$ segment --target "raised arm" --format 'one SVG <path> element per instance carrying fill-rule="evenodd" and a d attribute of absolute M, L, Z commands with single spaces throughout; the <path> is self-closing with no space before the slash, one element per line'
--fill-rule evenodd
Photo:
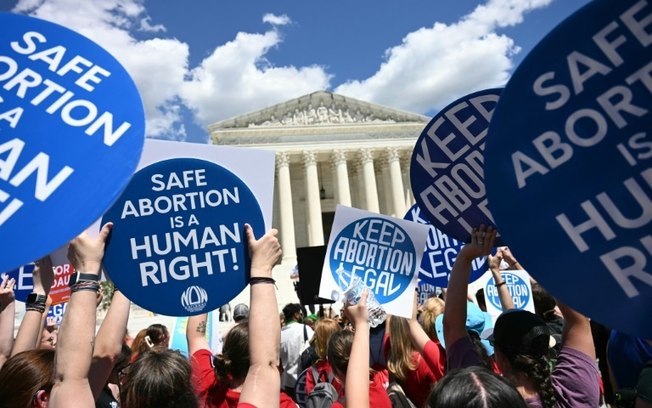
<path fill-rule="evenodd" d="M 488 256 L 489 267 L 494 280 L 494 284 L 497 290 L 503 311 L 514 309 L 514 305 L 513 300 L 502 277 L 500 267 L 501 261 L 505 258 L 501 249 L 499 249 L 495 256 L 490 254 Z"/>
<path fill-rule="evenodd" d="M 352 321 L 355 329 L 353 341 L 346 374 L 345 385 L 345 406 L 352 408 L 365 408 L 369 407 L 369 366 L 370 328 L 366 303 L 368 295 L 368 289 L 364 289 L 358 304 L 346 307 L 345 313 L 350 321 Z"/>
<path fill-rule="evenodd" d="M 188 317 L 186 332 L 186 336 L 188 345 L 189 355 L 191 357 L 198 351 L 203 349 L 210 350 L 210 346 L 206 337 L 208 314 L 201 314 L 199 315 Z"/>
<path fill-rule="evenodd" d="M 54 279 L 51 257 L 47 256 L 36 262 L 32 275 L 33 277 L 33 292 L 30 294 L 26 303 L 26 312 L 18 331 L 11 354 L 12 356 L 23 351 L 34 349 L 39 342 L 42 331 L 44 319 L 44 314 L 47 313 L 47 298 Z"/>
<path fill-rule="evenodd" d="M 449 280 L 446 298 L 446 311 L 443 318 L 445 344 L 449 347 L 462 338 L 468 335 L 466 329 L 467 306 L 466 305 L 469 279 L 473 260 L 478 257 L 489 255 L 496 236 L 496 231 L 491 227 L 486 227 L 482 224 L 478 229 L 474 228 L 471 237 L 471 242 L 465 245 L 459 253 L 453 266 Z"/>
<path fill-rule="evenodd" d="M 90 385 L 95 399 L 99 396 L 111 373 L 118 357 L 121 353 L 125 333 L 126 333 L 130 310 L 130 301 L 120 291 L 116 289 L 113 294 L 111 304 L 104 320 L 97 334 L 89 376 Z"/>
<path fill-rule="evenodd" d="M 280 381 L 280 375 L 277 367 L 279 362 L 280 332 L 279 312 L 276 297 L 276 289 L 272 275 L 272 268 L 280 261 L 282 253 L 277 237 L 277 230 L 272 229 L 257 241 L 250 226 L 246 224 L 245 229 L 251 257 L 250 282 L 250 292 L 249 337 L 250 367 L 244 382 L 240 398 L 240 403 L 248 403 L 260 408 L 275 408 L 279 407 Z"/>
<path fill-rule="evenodd" d="M 588 318 L 571 308 L 557 301 L 558 305 L 564 317 L 564 324 L 562 338 L 563 347 L 568 347 L 579 351 L 587 355 L 593 360 L 596 358 L 595 349 L 589 320 Z"/>
<path fill-rule="evenodd" d="M 0 368 L 4 365 L 5 361 L 10 357 L 14 341 L 15 302 L 14 290 L 15 280 L 7 275 L 3 275 L 0 284 Z"/>
<path fill-rule="evenodd" d="M 71 287 L 71 297 L 61 325 L 59 339 L 55 356 L 55 367 L 54 384 L 51 392 L 49 408 L 87 408 L 94 407 L 95 403 L 88 379 L 92 356 L 95 337 L 96 311 L 96 298 L 99 285 L 96 279 L 81 280 Z M 110 223 L 103 226 L 98 237 L 92 239 L 85 232 L 70 242 L 68 257 L 77 272 L 87 274 L 89 278 L 99 277 L 104 251 L 105 244 L 112 225 Z"/>

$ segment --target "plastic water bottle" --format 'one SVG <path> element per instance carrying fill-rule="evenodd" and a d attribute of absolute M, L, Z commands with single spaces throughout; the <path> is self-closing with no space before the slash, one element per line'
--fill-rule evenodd
<path fill-rule="evenodd" d="M 366 304 L 368 312 L 368 318 L 370 326 L 375 328 L 386 320 L 387 316 L 381 304 L 376 299 L 373 291 L 367 287 L 360 277 L 356 275 L 354 275 L 348 288 L 343 292 L 343 296 L 350 305 L 354 305 L 359 302 L 363 291 L 366 287 L 368 290 L 368 294 Z"/>

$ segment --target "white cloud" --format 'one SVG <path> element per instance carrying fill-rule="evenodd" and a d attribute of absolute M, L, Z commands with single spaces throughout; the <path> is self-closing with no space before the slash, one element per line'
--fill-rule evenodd
<path fill-rule="evenodd" d="M 188 65 L 189 45 L 176 39 L 162 38 L 159 33 L 166 29 L 161 25 L 152 23 L 143 5 L 143 0 L 20 0 L 14 11 L 26 13 L 67 26 L 91 38 L 109 51 L 125 66 L 137 85 L 145 107 L 148 136 L 183 140 L 187 136 L 181 112 L 185 106 L 195 113 L 198 124 L 205 128 L 213 122 L 329 87 L 330 76 L 319 66 L 298 67 L 290 66 L 275 66 L 265 59 L 266 53 L 282 41 L 276 29 L 260 34 L 238 33 L 234 40 L 218 47 L 193 70 Z M 267 14 L 263 20 L 276 26 L 291 23 L 290 17 Z M 139 41 L 129 33 L 143 31 L 152 33 L 153 38 Z"/>
<path fill-rule="evenodd" d="M 422 28 L 407 35 L 400 44 L 385 51 L 385 61 L 374 75 L 364 80 L 351 80 L 337 87 L 334 91 L 349 96 L 411 111 L 424 113 L 436 109 L 441 109 L 456 98 L 477 90 L 505 85 L 512 67 L 512 56 L 520 50 L 510 37 L 495 33 L 497 28 L 515 25 L 523 21 L 524 14 L 531 10 L 548 5 L 552 0 L 490 0 L 486 4 L 477 6 L 475 10 L 456 23 L 448 25 L 436 22 L 431 28 Z"/>
<path fill-rule="evenodd" d="M 164 32 L 166 31 L 165 27 L 161 24 L 157 24 L 153 25 L 151 23 L 151 19 L 148 15 L 148 17 L 142 18 L 140 22 L 140 31 L 149 32 Z"/>
<path fill-rule="evenodd" d="M 67 26 L 89 37 L 111 52 L 127 69 L 138 86 L 145 107 L 148 135 L 182 140 L 186 138 L 183 113 L 188 108 L 200 126 L 206 128 L 208 124 L 318 90 L 329 89 L 332 77 L 323 66 L 276 66 L 266 58 L 270 50 L 283 45 L 278 26 L 293 23 L 287 15 L 265 14 L 262 21 L 273 25 L 269 31 L 258 33 L 239 32 L 230 42 L 219 45 L 195 67 L 189 67 L 189 45 L 179 40 L 164 36 L 165 27 L 152 20 L 145 10 L 144 0 L 19 0 L 14 11 L 26 13 Z M 520 23 L 527 11 L 547 5 L 551 0 L 490 0 L 456 23 L 448 25 L 440 23 L 407 34 L 401 44 L 387 50 L 384 62 L 375 74 L 366 79 L 349 81 L 336 88 L 335 92 L 366 100 L 415 112 L 425 112 L 442 107 L 455 98 L 475 90 L 505 84 L 512 66 L 511 56 L 519 50 L 510 37 L 495 33 L 498 28 Z M 147 39 L 137 39 L 132 32 L 138 32 Z"/>
<path fill-rule="evenodd" d="M 292 21 L 288 16 L 284 14 L 279 16 L 271 13 L 268 13 L 264 15 L 262 20 L 264 23 L 268 23 L 274 25 L 286 25 L 292 23 Z"/>

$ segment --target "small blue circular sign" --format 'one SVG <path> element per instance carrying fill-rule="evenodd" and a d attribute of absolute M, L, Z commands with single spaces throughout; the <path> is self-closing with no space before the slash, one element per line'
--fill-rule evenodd
<path fill-rule="evenodd" d="M 519 276 L 513 273 L 506 271 L 502 271 L 501 275 L 512 298 L 516 309 L 524 309 L 530 301 L 531 293 L 528 284 Z M 488 281 L 484 289 L 485 299 L 491 303 L 495 308 L 501 310 L 502 306 L 499 298 L 498 289 L 495 285 L 495 281 L 492 276 Z"/>
<path fill-rule="evenodd" d="M 134 82 L 125 70 L 112 55 L 82 35 L 61 26 L 35 18 L 9 13 L 0 13 L 0 135 L 0 242 L 11 243 L 11 250 L 3 250 L 0 259 L 0 271 L 8 271 L 46 255 L 69 241 L 100 217 L 125 187 L 138 163 L 143 148 L 145 123 L 142 103 Z"/>
<path fill-rule="evenodd" d="M 489 89 L 470 94 L 455 101 L 439 112 L 424 129 L 417 140 L 411 159 L 410 172 L 410 180 L 415 200 L 428 220 L 447 235 L 463 242 L 469 242 L 472 228 L 482 225 L 495 225 L 488 206 L 483 171 L 485 139 L 493 111 L 498 101 L 502 89 Z"/>
<path fill-rule="evenodd" d="M 632 0 L 595 0 L 556 27 L 523 61 L 507 85 L 493 116 L 487 140 L 485 168 L 489 201 L 501 234 L 527 270 L 557 298 L 600 323 L 631 335 L 652 339 L 652 222 L 652 42 L 649 23 L 652 7 L 648 2 Z M 603 293 L 609 293 L 609 302 L 595 301 Z"/>
<path fill-rule="evenodd" d="M 417 205 L 413 205 L 406 214 L 404 219 L 422 224 L 429 225 L 429 231 L 424 252 L 419 270 L 419 278 L 421 282 L 443 288 L 447 288 L 448 282 L 453 265 L 459 252 L 464 245 L 463 243 L 448 236 L 436 228 L 421 216 L 421 210 Z M 470 282 L 474 282 L 484 274 L 485 270 L 486 257 L 478 258 L 473 261 Z"/>
<path fill-rule="evenodd" d="M 331 273 L 335 281 L 342 290 L 347 288 L 353 276 L 359 276 L 374 293 L 378 301 L 382 304 L 387 303 L 399 297 L 408 287 L 418 268 L 416 261 L 416 248 L 409 235 L 400 225 L 384 218 L 372 217 L 366 217 L 357 220 L 344 227 L 333 241 L 328 257 Z"/>
<path fill-rule="evenodd" d="M 229 301 L 244 289 L 248 281 L 249 259 L 244 227 L 247 222 L 259 236 L 264 232 L 264 222 L 261 209 L 254 195 L 243 181 L 225 168 L 207 161 L 187 158 L 161 161 L 146 167 L 137 172 L 121 197 L 105 215 L 102 221 L 114 223 L 104 260 L 105 270 L 116 285 L 128 298 L 144 308 L 161 314 L 175 316 L 190 316 L 214 310 Z"/>

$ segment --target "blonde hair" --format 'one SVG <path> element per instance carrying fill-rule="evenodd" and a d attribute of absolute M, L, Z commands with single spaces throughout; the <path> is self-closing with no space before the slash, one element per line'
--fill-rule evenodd
<path fill-rule="evenodd" d="M 437 336 L 435 326 L 435 320 L 439 315 L 444 313 L 445 306 L 445 302 L 441 299 L 437 297 L 432 297 L 427 299 L 423 306 L 423 310 L 419 318 L 419 322 L 430 339 L 434 341 L 437 340 Z"/>
<path fill-rule="evenodd" d="M 416 369 L 418 361 L 413 358 L 415 350 L 411 342 L 408 319 L 400 317 L 392 316 L 389 323 L 390 343 L 390 347 L 387 360 L 387 366 L 389 371 L 401 382 L 405 381 L 409 372 Z"/>
<path fill-rule="evenodd" d="M 320 360 L 325 360 L 327 356 L 327 351 L 328 341 L 331 335 L 341 330 L 339 324 L 336 320 L 327 318 L 317 320 L 315 327 L 315 334 L 313 338 L 314 342 L 314 347 L 317 354 Z"/>

